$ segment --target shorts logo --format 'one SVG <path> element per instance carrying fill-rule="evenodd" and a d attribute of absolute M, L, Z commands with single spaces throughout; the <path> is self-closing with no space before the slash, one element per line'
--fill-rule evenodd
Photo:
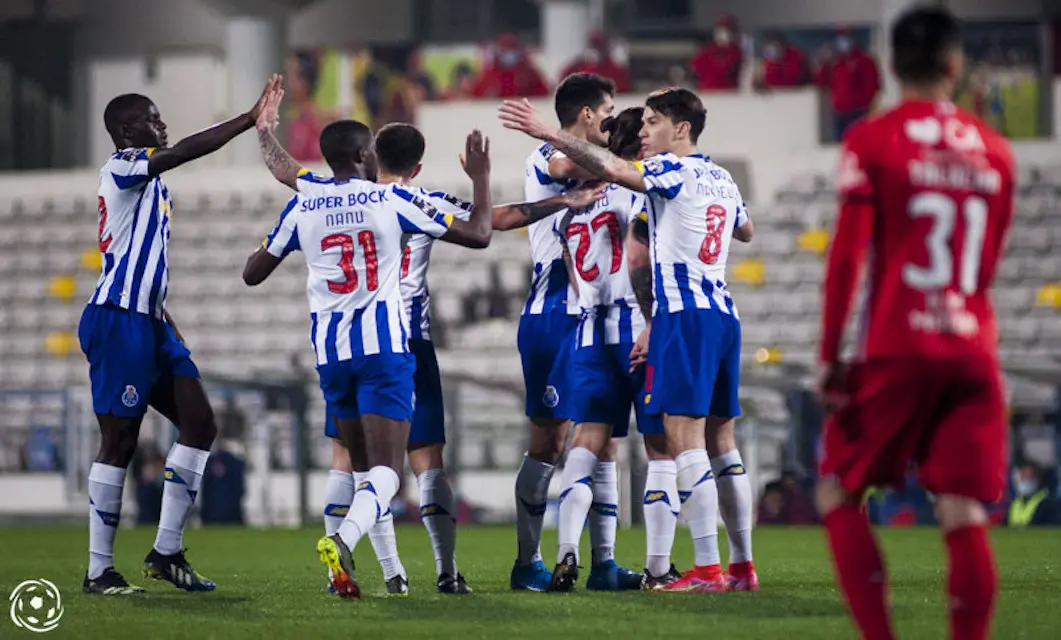
<path fill-rule="evenodd" d="M 139 402 L 139 395 L 134 385 L 127 385 L 124 392 L 121 397 L 122 403 L 127 407 L 131 408 L 136 406 Z"/>
<path fill-rule="evenodd" d="M 542 397 L 542 401 L 545 406 L 551 408 L 556 408 L 559 403 L 559 395 L 556 387 L 552 385 L 547 385 Z"/>

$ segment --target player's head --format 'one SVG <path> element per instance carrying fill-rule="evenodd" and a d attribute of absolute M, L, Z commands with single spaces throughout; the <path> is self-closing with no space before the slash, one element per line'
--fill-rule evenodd
<path fill-rule="evenodd" d="M 567 128 L 582 125 L 588 141 L 603 146 L 608 142 L 600 128 L 601 123 L 613 113 L 614 107 L 613 97 L 615 90 L 614 82 L 599 75 L 586 73 L 575 73 L 564 78 L 556 90 L 554 103 L 557 116 L 562 127 Z"/>
<path fill-rule="evenodd" d="M 892 27 L 891 36 L 893 55 L 892 63 L 893 71 L 903 85 L 913 87 L 941 87 L 945 85 L 949 92 L 962 73 L 963 57 L 959 23 L 948 10 L 938 7 L 920 7 L 907 12 L 901 16 Z"/>
<path fill-rule="evenodd" d="M 640 158 L 641 143 L 640 134 L 644 109 L 643 107 L 630 107 L 607 119 L 602 124 L 602 130 L 608 133 L 608 149 L 617 156 L 629 160 L 636 160 Z"/>
<path fill-rule="evenodd" d="M 356 120 L 340 120 L 327 125 L 321 132 L 319 141 L 321 153 L 334 174 L 357 175 L 373 181 L 376 175 L 376 163 L 372 147 L 372 133 L 368 126 Z"/>
<path fill-rule="evenodd" d="M 380 172 L 407 179 L 413 178 L 420 172 L 422 159 L 425 151 L 426 145 L 423 134 L 414 125 L 403 123 L 392 123 L 381 128 L 377 133 L 375 141 L 376 156 L 379 164 Z"/>
<path fill-rule="evenodd" d="M 706 111 L 699 97 L 688 89 L 672 87 L 655 91 L 647 96 L 643 117 L 643 125 L 641 131 L 642 153 L 646 156 L 675 152 L 685 147 L 695 146 L 706 122 Z"/>
<path fill-rule="evenodd" d="M 148 97 L 138 94 L 122 94 L 112 99 L 107 105 L 104 112 L 104 124 L 116 148 L 145 147 L 161 148 L 167 146 L 168 142 L 166 127 L 155 104 Z"/>

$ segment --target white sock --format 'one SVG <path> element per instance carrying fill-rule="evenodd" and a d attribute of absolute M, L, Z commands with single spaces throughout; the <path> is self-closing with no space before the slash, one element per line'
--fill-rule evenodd
<path fill-rule="evenodd" d="M 389 580 L 398 575 L 406 576 L 406 573 L 400 559 L 396 538 L 393 515 L 390 509 L 390 499 L 384 504 L 380 504 L 381 513 L 375 524 L 371 525 L 368 533 L 371 545 L 380 564 L 385 580 Z M 359 486 L 363 482 L 367 480 L 370 472 L 355 472 L 353 476 L 355 484 Z"/>
<path fill-rule="evenodd" d="M 326 485 L 324 498 L 325 504 L 324 510 L 325 534 L 329 536 L 334 535 L 347 514 L 354 495 L 356 486 L 354 478 L 351 474 L 333 468 L 329 473 Z"/>
<path fill-rule="evenodd" d="M 753 505 L 751 485 L 739 451 L 735 449 L 711 460 L 711 464 L 716 480 L 720 514 L 725 525 L 729 544 L 729 563 L 752 562 L 752 541 Z"/>
<path fill-rule="evenodd" d="M 349 512 L 339 528 L 338 534 L 347 548 L 353 551 L 362 537 L 369 532 L 384 515 L 399 487 L 399 477 L 393 469 L 385 466 L 376 466 L 369 470 L 358 482 Z"/>
<path fill-rule="evenodd" d="M 95 462 L 91 466 L 88 478 L 89 510 L 89 559 L 88 578 L 93 579 L 98 578 L 106 568 L 113 567 L 113 549 L 117 528 L 119 524 L 123 489 L 127 469 Z"/>
<path fill-rule="evenodd" d="M 647 546 L 646 568 L 652 576 L 662 576 L 670 570 L 672 552 L 680 506 L 680 500 L 678 495 L 676 463 L 671 460 L 649 460 L 643 504 Z"/>
<path fill-rule="evenodd" d="M 676 458 L 678 490 L 694 544 L 694 561 L 696 566 L 707 566 L 720 564 L 717 523 L 718 497 L 708 456 L 705 449 L 686 450 Z"/>
<path fill-rule="evenodd" d="M 524 565 L 541 560 L 540 541 L 548 493 L 548 487 L 555 469 L 553 465 L 546 463 L 525 455 L 516 479 L 515 492 L 517 515 L 518 563 Z"/>
<path fill-rule="evenodd" d="M 617 513 L 619 496 L 616 462 L 598 462 L 593 474 L 592 503 L 590 515 L 590 532 L 593 566 L 613 559 L 618 521 Z"/>
<path fill-rule="evenodd" d="M 568 453 L 562 476 L 559 510 L 558 537 L 559 544 L 557 562 L 561 562 L 567 553 L 574 553 L 577 559 L 579 555 L 579 542 L 593 499 L 593 474 L 597 464 L 597 457 L 590 450 L 580 447 L 574 447 Z"/>
<path fill-rule="evenodd" d="M 154 548 L 164 556 L 180 552 L 183 548 L 183 529 L 196 499 L 210 452 L 176 443 L 171 448 L 165 463 L 165 479 L 160 520 Z"/>
<path fill-rule="evenodd" d="M 453 577 L 457 575 L 455 555 L 456 533 L 455 500 L 444 469 L 429 469 L 421 474 L 417 479 L 420 491 L 420 512 L 422 521 L 429 534 L 434 551 L 436 564 L 436 571 L 438 575 L 446 574 Z"/>

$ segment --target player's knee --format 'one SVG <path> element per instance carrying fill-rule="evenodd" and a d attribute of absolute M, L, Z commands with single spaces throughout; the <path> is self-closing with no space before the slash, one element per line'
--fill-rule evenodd
<path fill-rule="evenodd" d="M 819 513 L 824 516 L 853 499 L 843 488 L 839 483 L 828 479 L 822 479 L 817 485 L 815 491 L 816 504 Z"/>
<path fill-rule="evenodd" d="M 135 454 L 138 438 L 138 432 L 130 429 L 112 429 L 104 431 L 101 436 L 100 449 L 97 461 L 107 465 L 125 468 L 130 464 Z"/>
<path fill-rule="evenodd" d="M 968 497 L 952 495 L 938 495 L 935 502 L 935 515 L 944 533 L 969 526 L 984 526 L 989 522 L 985 508 L 979 501 Z"/>
<path fill-rule="evenodd" d="M 644 436 L 646 455 L 650 461 L 668 460 L 673 459 L 668 450 L 667 440 L 665 434 L 653 434 Z"/>
<path fill-rule="evenodd" d="M 610 429 L 607 425 L 599 424 L 582 424 L 576 429 L 571 444 L 572 448 L 579 447 L 584 448 L 594 453 L 603 461 L 614 461 L 614 446 L 610 442 Z M 558 456 L 562 454 L 563 443 L 561 442 L 561 451 Z M 609 450 L 612 455 L 608 456 Z"/>
<path fill-rule="evenodd" d="M 181 426 L 181 433 L 180 438 L 183 443 L 198 449 L 206 450 L 211 447 L 217 435 L 217 427 L 212 410 L 208 406 L 201 414 L 186 421 Z"/>
<path fill-rule="evenodd" d="M 331 469 L 348 473 L 353 473 L 354 468 L 349 451 L 342 444 L 338 439 L 332 439 Z"/>
<path fill-rule="evenodd" d="M 531 429 L 531 435 L 528 450 L 528 455 L 537 460 L 551 464 L 555 464 L 563 453 L 566 437 L 566 430 L 562 427 L 568 423 L 561 421 L 535 421 Z"/>
<path fill-rule="evenodd" d="M 711 457 L 718 457 L 736 449 L 735 426 L 735 420 L 731 418 L 725 418 L 710 416 L 706 420 L 706 428 L 705 433 L 706 447 Z"/>

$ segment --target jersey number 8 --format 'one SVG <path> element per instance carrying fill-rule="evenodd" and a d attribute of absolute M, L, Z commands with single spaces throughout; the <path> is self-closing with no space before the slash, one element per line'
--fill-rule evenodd
<path fill-rule="evenodd" d="M 358 276 L 353 262 L 355 253 L 355 246 L 353 238 L 346 234 L 333 234 L 321 239 L 321 250 L 325 251 L 331 247 L 341 247 L 341 256 L 338 265 L 343 272 L 345 279 L 341 281 L 327 281 L 329 292 L 340 294 L 350 294 L 358 288 Z M 378 276 L 378 260 L 374 236 L 371 231 L 363 230 L 358 233 L 358 242 L 363 249 L 366 274 L 366 288 L 370 291 L 374 291 L 379 287 Z"/>
<path fill-rule="evenodd" d="M 699 257 L 704 264 L 712 265 L 717 263 L 722 248 L 726 217 L 726 208 L 717 204 L 711 204 L 706 211 L 706 234 L 699 252 Z"/>

